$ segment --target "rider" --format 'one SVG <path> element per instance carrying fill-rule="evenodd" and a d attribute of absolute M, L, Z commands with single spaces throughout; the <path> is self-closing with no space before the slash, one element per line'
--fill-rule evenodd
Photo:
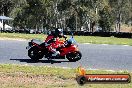
<path fill-rule="evenodd" d="M 51 32 L 50 33 L 48 36 L 45 41 L 45 45 L 48 47 L 49 51 L 51 51 L 53 53 L 52 56 L 60 55 L 60 52 L 56 50 L 58 48 L 62 46 L 57 44 L 59 43 L 58 42 L 61 40 L 59 39 L 63 37 L 64 38 L 68 38 L 64 35 L 63 34 L 63 30 L 58 28 L 57 27 L 53 33 L 53 31 Z"/>

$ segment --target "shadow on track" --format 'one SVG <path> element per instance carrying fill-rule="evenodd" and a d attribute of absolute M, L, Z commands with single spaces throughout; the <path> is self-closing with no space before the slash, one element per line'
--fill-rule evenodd
<path fill-rule="evenodd" d="M 68 62 L 70 61 L 61 61 L 49 60 L 42 60 L 34 61 L 30 59 L 9 59 L 11 60 L 20 61 L 20 62 L 33 63 L 51 63 L 51 64 L 55 63 Z"/>

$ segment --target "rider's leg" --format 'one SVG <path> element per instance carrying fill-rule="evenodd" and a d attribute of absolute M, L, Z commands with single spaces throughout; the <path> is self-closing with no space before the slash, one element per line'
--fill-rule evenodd
<path fill-rule="evenodd" d="M 60 52 L 56 50 L 58 47 L 58 45 L 54 43 L 50 46 L 50 51 L 54 53 L 51 55 L 54 56 L 60 55 Z"/>
<path fill-rule="evenodd" d="M 60 55 L 60 52 L 55 49 L 52 49 L 53 54 L 51 55 L 54 56 Z"/>

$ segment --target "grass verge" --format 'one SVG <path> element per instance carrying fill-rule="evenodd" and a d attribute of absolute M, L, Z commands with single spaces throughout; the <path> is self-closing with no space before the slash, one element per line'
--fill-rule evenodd
<path fill-rule="evenodd" d="M 76 81 L 75 82 L 76 69 L 69 69 L 56 67 L 38 66 L 32 66 L 18 65 L 4 64 L 0 64 L 0 88 L 132 88 L 132 83 L 126 84 L 86 84 L 83 86 L 78 85 Z M 99 70 L 87 70 L 87 73 L 90 74 L 116 74 L 120 73 L 124 74 L 129 73 L 132 77 L 132 72 L 122 71 L 124 72 L 114 72 Z"/>
<path fill-rule="evenodd" d="M 108 37 L 104 37 L 90 36 L 74 36 L 75 40 L 79 43 L 85 43 L 100 44 L 105 44 L 120 45 L 131 45 L 132 47 L 132 39 L 126 38 L 122 38 Z M 0 38 L 5 38 L 3 37 L 8 38 L 16 38 L 27 39 L 31 39 L 36 38 L 41 40 L 45 40 L 45 39 L 47 35 L 39 34 L 25 34 L 11 33 L 0 33 Z"/>

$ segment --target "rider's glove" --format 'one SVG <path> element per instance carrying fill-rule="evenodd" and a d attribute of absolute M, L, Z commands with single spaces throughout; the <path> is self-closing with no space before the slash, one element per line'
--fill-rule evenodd
<path fill-rule="evenodd" d="M 65 35 L 63 35 L 63 38 L 67 39 L 67 36 Z"/>

